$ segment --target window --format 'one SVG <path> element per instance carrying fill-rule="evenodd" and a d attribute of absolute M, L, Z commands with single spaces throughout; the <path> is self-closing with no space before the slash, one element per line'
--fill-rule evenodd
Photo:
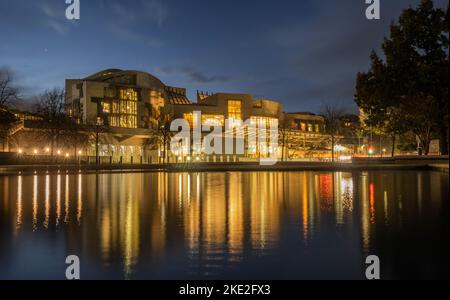
<path fill-rule="evenodd" d="M 315 124 L 315 130 L 318 134 L 320 132 L 320 128 L 319 124 Z"/>
<path fill-rule="evenodd" d="M 270 127 L 270 126 L 274 126 L 278 123 L 275 123 L 279 120 L 276 118 L 265 117 L 261 117 L 252 116 L 250 119 L 251 123 L 254 124 L 259 127 L 264 127 L 267 129 L 271 128 Z"/>
<path fill-rule="evenodd" d="M 239 100 L 228 100 L 228 118 L 231 119 L 241 120 L 242 118 L 242 102 Z"/>
<path fill-rule="evenodd" d="M 188 122 L 191 128 L 193 127 L 193 113 L 185 113 L 184 115 L 183 113 L 183 118 Z"/>
<path fill-rule="evenodd" d="M 137 91 L 131 88 L 123 88 L 119 90 L 119 99 L 112 102 L 112 105 L 109 103 L 103 103 L 103 111 L 106 112 L 105 109 L 107 109 L 109 114 L 111 111 L 111 106 L 112 108 L 112 113 L 110 117 L 110 126 L 114 127 L 131 128 L 137 128 L 137 107 L 138 95 Z"/>
<path fill-rule="evenodd" d="M 308 132 L 313 132 L 313 124 L 308 124 Z"/>
<path fill-rule="evenodd" d="M 111 107 L 110 103 L 106 102 L 102 102 L 102 109 L 103 113 L 110 113 L 111 111 Z"/>
<path fill-rule="evenodd" d="M 224 126 L 224 116 L 222 115 L 216 115 L 204 114 L 206 115 L 202 115 L 202 125 L 209 126 Z"/>
<path fill-rule="evenodd" d="M 201 116 L 202 121 L 202 125 L 207 126 L 224 126 L 224 117 L 223 115 L 203 114 Z M 194 115 L 191 113 L 185 113 L 183 116 L 185 120 L 187 120 L 191 127 L 193 127 L 194 121 Z"/>
<path fill-rule="evenodd" d="M 301 125 L 301 131 L 306 131 L 306 123 L 302 122 Z"/>

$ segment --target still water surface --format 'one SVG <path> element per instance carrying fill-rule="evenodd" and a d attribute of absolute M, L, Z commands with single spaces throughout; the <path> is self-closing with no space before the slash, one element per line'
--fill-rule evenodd
<path fill-rule="evenodd" d="M 170 173 L 10 176 L 0 178 L 0 279 L 65 279 L 65 256 L 75 254 L 81 258 L 81 279 L 364 279 L 365 257 L 372 254 L 380 256 L 382 279 L 412 278 L 449 278 L 449 239 L 448 174 L 433 172 L 378 172 L 345 173 L 292 172 Z"/>

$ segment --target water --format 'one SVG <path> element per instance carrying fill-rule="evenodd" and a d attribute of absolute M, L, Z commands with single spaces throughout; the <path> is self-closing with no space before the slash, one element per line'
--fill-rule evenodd
<path fill-rule="evenodd" d="M 433 172 L 379 172 L 344 173 L 307 172 L 153 173 L 139 174 L 41 175 L 0 177 L 0 279 L 65 279 L 65 256 L 75 254 L 81 258 L 81 279 L 364 279 L 365 258 L 373 253 L 381 259 L 381 275 L 383 279 L 424 278 L 449 278 L 449 239 L 448 174 Z"/>

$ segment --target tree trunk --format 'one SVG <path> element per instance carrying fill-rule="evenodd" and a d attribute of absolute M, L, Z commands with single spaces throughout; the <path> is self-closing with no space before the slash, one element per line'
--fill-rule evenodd
<path fill-rule="evenodd" d="M 52 135 L 51 140 L 51 155 L 53 158 L 54 154 L 54 138 Z"/>
<path fill-rule="evenodd" d="M 425 156 L 429 155 L 430 145 L 430 140 L 429 138 L 425 141 L 424 146 L 424 150 L 425 152 L 424 151 Z"/>
<path fill-rule="evenodd" d="M 166 162 L 167 145 L 167 143 L 166 138 L 164 135 L 163 140 L 163 164 L 167 163 Z"/>
<path fill-rule="evenodd" d="M 335 141 L 334 140 L 334 135 L 332 135 L 332 150 L 331 148 L 332 152 L 332 162 L 334 162 L 335 153 L 334 150 L 335 152 L 334 147 L 335 149 L 334 145 Z"/>
<path fill-rule="evenodd" d="M 396 137 L 395 133 L 392 137 L 392 146 L 391 157 L 395 157 L 395 147 L 396 141 Z"/>
<path fill-rule="evenodd" d="M 445 124 L 441 124 L 441 125 L 439 129 L 440 133 L 440 149 L 441 155 L 448 155 L 449 153 L 448 132 L 447 126 Z"/>

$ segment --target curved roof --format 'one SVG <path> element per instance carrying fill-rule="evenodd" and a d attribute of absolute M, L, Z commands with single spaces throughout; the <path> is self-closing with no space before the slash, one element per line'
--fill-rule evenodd
<path fill-rule="evenodd" d="M 131 75 L 136 76 L 136 80 L 142 84 L 139 85 L 151 85 L 153 86 L 156 85 L 163 89 L 166 85 L 158 78 L 148 73 L 140 71 L 132 70 L 110 69 L 105 70 L 101 71 L 87 77 L 83 80 L 99 81 L 103 82 L 105 81 L 109 81 L 113 79 L 123 77 L 127 75 Z"/>

